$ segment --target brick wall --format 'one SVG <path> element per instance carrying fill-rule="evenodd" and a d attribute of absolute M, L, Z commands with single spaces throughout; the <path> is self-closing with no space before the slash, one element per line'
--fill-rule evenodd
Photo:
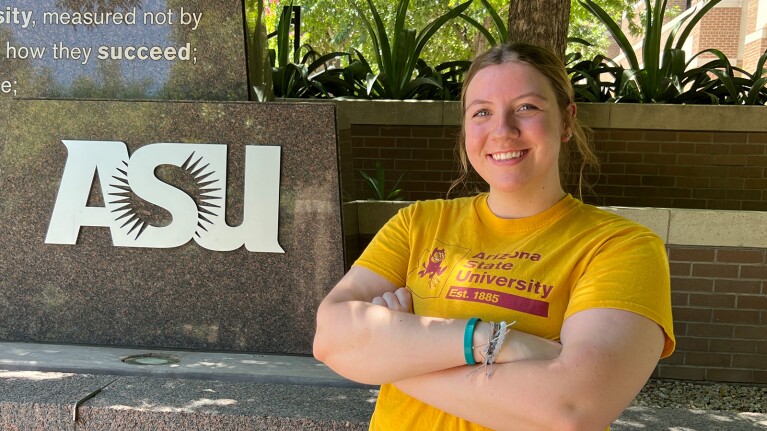
<path fill-rule="evenodd" d="M 681 379 L 759 383 L 767 384 L 767 249 L 755 249 L 707 247 L 669 246 L 669 256 L 672 278 L 672 298 L 675 327 L 678 345 L 675 354 L 662 361 L 656 371 L 656 377 Z"/>
<path fill-rule="evenodd" d="M 738 55 L 738 46 L 741 38 L 740 31 L 740 27 L 742 8 L 731 8 L 717 7 L 710 10 L 698 24 L 690 37 L 694 37 L 693 52 L 688 54 L 691 56 L 706 49 L 716 49 L 720 51 L 730 59 L 730 63 L 734 66 L 740 66 Z M 699 56 L 696 64 L 701 65 L 706 62 L 715 58 L 712 54 L 703 54 Z"/>
<path fill-rule="evenodd" d="M 600 176 L 595 181 L 594 194 L 585 196 L 586 201 L 600 205 L 767 211 L 767 133 L 754 133 L 616 130 L 596 130 L 595 145 L 602 164 Z M 457 167 L 454 155 L 458 126 L 397 126 L 353 125 L 351 129 L 355 176 L 353 199 L 366 199 L 371 195 L 357 170 L 374 173 L 376 161 L 381 162 L 390 181 L 388 188 L 403 173 L 404 198 L 410 200 L 444 198 L 451 181 L 456 177 Z"/>

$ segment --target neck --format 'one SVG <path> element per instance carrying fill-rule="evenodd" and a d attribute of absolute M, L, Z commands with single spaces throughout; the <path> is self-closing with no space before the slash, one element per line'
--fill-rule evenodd
<path fill-rule="evenodd" d="M 487 201 L 490 209 L 497 217 L 510 219 L 529 217 L 540 213 L 552 207 L 563 198 L 567 195 L 560 186 L 548 189 L 542 188 L 532 193 L 506 192 L 490 190 Z"/>

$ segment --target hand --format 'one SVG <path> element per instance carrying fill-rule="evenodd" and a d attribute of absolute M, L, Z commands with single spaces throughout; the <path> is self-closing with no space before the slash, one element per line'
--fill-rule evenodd
<path fill-rule="evenodd" d="M 403 287 L 393 292 L 387 292 L 380 296 L 373 298 L 372 304 L 377 305 L 384 306 L 392 310 L 413 313 L 413 307 L 412 296 L 409 290 Z"/>

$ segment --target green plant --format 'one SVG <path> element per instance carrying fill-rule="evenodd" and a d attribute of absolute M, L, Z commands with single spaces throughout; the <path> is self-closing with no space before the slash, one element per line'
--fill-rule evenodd
<path fill-rule="evenodd" d="M 420 55 L 428 41 L 444 24 L 458 16 L 469 7 L 473 0 L 470 0 L 451 9 L 428 24 L 420 32 L 404 27 L 410 0 L 400 0 L 397 6 L 393 31 L 391 35 L 387 34 L 383 21 L 372 0 L 366 0 L 373 23 L 365 15 L 354 0 L 348 0 L 352 7 L 356 10 L 369 34 L 375 55 L 378 72 L 374 73 L 361 53 L 357 52 L 359 63 L 353 72 L 358 73 L 360 68 L 365 69 L 365 88 L 368 96 L 376 92 L 378 97 L 390 99 L 406 99 L 424 91 L 423 88 L 430 86 L 439 88 L 439 83 L 432 78 L 422 77 L 413 78 Z"/>
<path fill-rule="evenodd" d="M 397 187 L 404 176 L 403 172 L 390 191 L 387 191 L 385 184 L 385 177 L 384 170 L 380 162 L 376 162 L 376 169 L 375 178 L 362 171 L 359 171 L 374 196 L 368 200 L 403 200 L 401 194 L 403 190 Z"/>
<path fill-rule="evenodd" d="M 721 0 L 704 0 L 678 17 L 676 25 L 664 42 L 662 41 L 663 21 L 666 12 L 667 0 L 654 0 L 654 7 L 649 0 L 645 0 L 644 37 L 642 51 L 641 65 L 629 40 L 615 21 L 598 5 L 592 0 L 577 0 L 580 4 L 603 23 L 616 41 L 628 63 L 628 68 L 617 70 L 611 67 L 607 72 L 615 79 L 613 101 L 636 102 L 669 102 L 684 103 L 686 93 L 690 97 L 698 97 L 708 91 L 713 83 L 701 77 L 701 73 L 705 74 L 717 67 L 727 67 L 721 61 L 709 65 L 709 70 L 697 70 L 691 75 L 686 75 L 686 69 L 690 63 L 685 61 L 685 54 L 682 48 L 692 30 L 702 17 Z M 697 83 L 697 87 L 689 87 Z"/>
<path fill-rule="evenodd" d="M 498 42 L 492 34 L 485 26 L 469 16 L 465 14 L 460 14 L 460 17 L 480 32 L 487 40 L 492 47 L 498 44 L 505 44 L 508 40 L 508 31 L 506 24 L 497 11 L 487 0 L 480 0 L 486 10 L 489 14 L 499 37 Z"/>
<path fill-rule="evenodd" d="M 327 66 L 329 62 L 340 57 L 349 56 L 347 52 L 334 52 L 320 56 L 309 44 L 304 44 L 301 48 L 306 51 L 302 58 L 299 51 L 292 49 L 290 41 L 290 27 L 293 11 L 293 5 L 292 0 L 289 5 L 283 8 L 277 23 L 276 37 L 277 41 L 276 48 L 267 50 L 271 64 L 275 65 L 272 69 L 272 78 L 274 95 L 278 98 L 328 98 L 338 95 L 344 95 L 348 93 L 348 85 L 344 82 L 335 78 Z M 290 51 L 294 51 L 291 60 Z M 296 33 L 295 37 L 300 37 Z"/>
<path fill-rule="evenodd" d="M 264 13 L 264 5 L 263 0 L 247 0 L 246 6 L 250 11 L 256 10 L 253 22 L 248 22 L 248 28 L 251 32 L 247 45 L 248 71 L 250 99 L 263 102 L 272 100 L 274 99 L 271 66 L 267 48 L 267 34 Z"/>

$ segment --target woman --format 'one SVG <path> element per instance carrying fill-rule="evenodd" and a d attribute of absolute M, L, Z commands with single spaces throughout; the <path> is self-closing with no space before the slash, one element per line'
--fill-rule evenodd
<path fill-rule="evenodd" d="M 464 168 L 467 161 L 489 186 L 489 191 L 473 197 L 420 202 L 403 209 L 378 233 L 364 253 L 319 306 L 313 354 L 342 376 L 364 383 L 382 385 L 371 425 L 371 430 L 604 430 L 617 418 L 646 382 L 660 358 L 670 355 L 675 345 L 672 329 L 668 265 L 663 242 L 649 229 L 583 203 L 563 191 L 560 166 L 569 164 L 563 155 L 575 145 L 582 159 L 581 170 L 594 157 L 577 122 L 572 88 L 562 62 L 547 51 L 527 44 L 517 43 L 495 47 L 475 60 L 465 79 L 463 96 L 463 128 L 459 147 Z"/>

